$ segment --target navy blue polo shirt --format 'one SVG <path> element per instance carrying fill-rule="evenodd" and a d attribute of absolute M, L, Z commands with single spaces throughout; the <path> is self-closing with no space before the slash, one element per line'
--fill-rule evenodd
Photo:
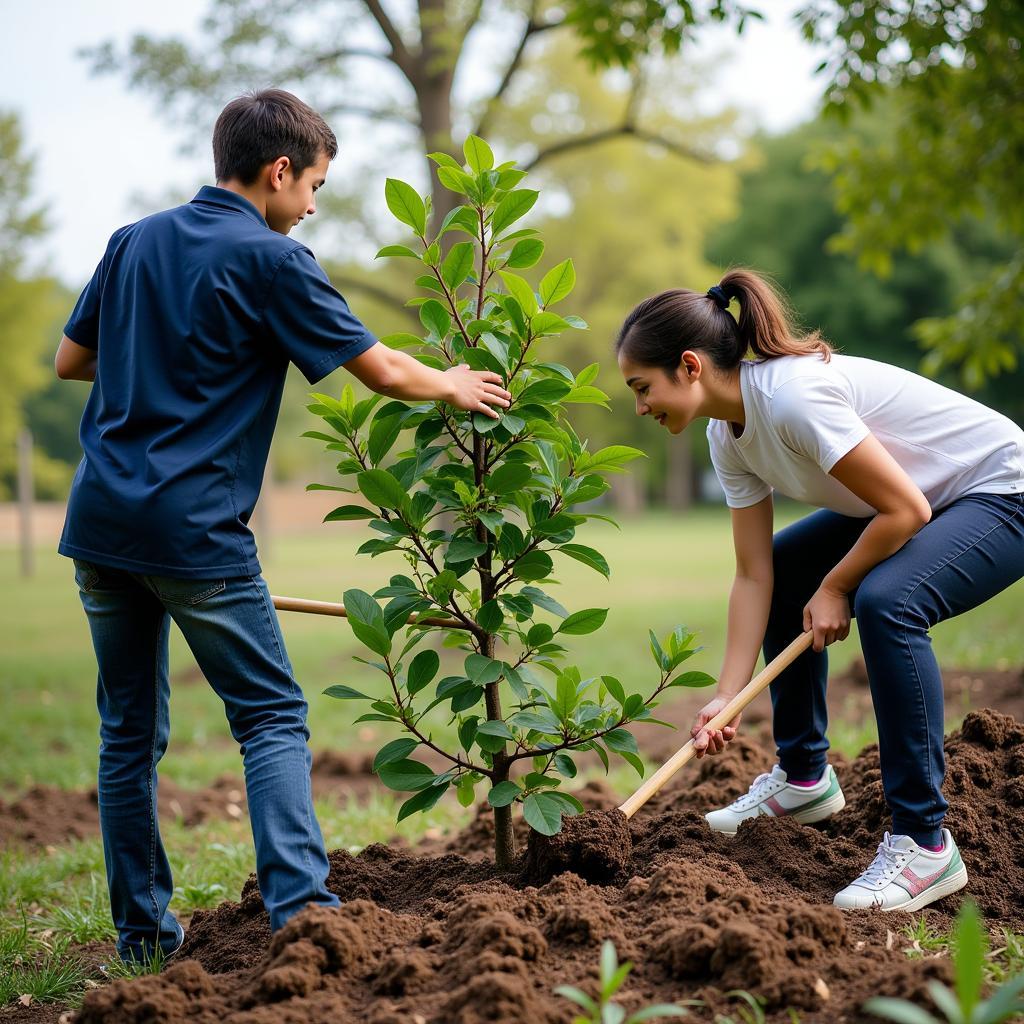
<path fill-rule="evenodd" d="M 232 191 L 206 186 L 190 202 L 115 231 L 93 277 L 81 295 L 64 331 L 73 342 L 98 351 L 96 376 L 79 431 L 84 455 L 73 480 L 60 553 L 139 573 L 194 578 L 252 575 L 260 571 L 254 538 L 247 525 L 259 493 L 289 361 L 295 363 L 311 385 L 377 342 L 350 310 L 306 246 L 272 230 L 252 203 Z"/>

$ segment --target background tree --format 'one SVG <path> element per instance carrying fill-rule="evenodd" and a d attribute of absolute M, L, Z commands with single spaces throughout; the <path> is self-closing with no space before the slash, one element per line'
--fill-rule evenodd
<path fill-rule="evenodd" d="M 59 301 L 59 288 L 53 279 L 35 274 L 28 265 L 26 249 L 47 231 L 43 210 L 31 204 L 32 156 L 24 151 L 24 142 L 18 118 L 14 113 L 0 111 L 0 379 L 3 383 L 0 389 L 0 499 L 13 496 L 16 467 L 16 439 L 24 423 L 24 402 L 47 382 L 44 352 L 51 343 L 55 346 L 50 330 Z M 45 486 L 61 468 L 37 452 L 34 468 L 36 480 Z"/>
<path fill-rule="evenodd" d="M 915 333 L 933 352 L 926 365 L 932 372 L 954 365 L 968 387 L 977 387 L 987 377 L 1015 367 L 1024 337 L 1019 307 L 1024 288 L 1024 203 L 1019 174 L 1024 161 L 1024 78 L 1021 74 L 1021 51 L 1024 44 L 1024 6 L 1017 0 L 915 0 L 909 3 L 899 0 L 816 0 L 800 13 L 806 35 L 829 48 L 822 68 L 830 78 L 825 97 L 832 110 L 849 112 L 884 100 L 893 115 L 892 131 L 869 142 L 850 136 L 833 147 L 827 166 L 834 174 L 839 207 L 846 220 L 837 244 L 883 274 L 890 270 L 893 251 L 917 251 L 928 242 L 943 239 L 968 220 L 987 217 L 1002 228 L 1010 252 L 983 276 L 961 282 L 953 313 L 920 321 Z"/>

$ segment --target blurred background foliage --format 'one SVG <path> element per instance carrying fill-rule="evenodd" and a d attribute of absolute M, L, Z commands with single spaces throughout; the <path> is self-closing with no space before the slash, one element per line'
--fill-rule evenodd
<path fill-rule="evenodd" d="M 335 122 L 342 146 L 321 205 L 315 252 L 356 311 L 378 335 L 409 328 L 411 281 L 396 261 L 373 262 L 367 254 L 393 240 L 376 216 L 386 174 L 399 174 L 434 192 L 436 210 L 449 202 L 428 174 L 426 151 L 456 151 L 469 130 L 483 130 L 502 158 L 517 158 L 543 196 L 530 219 L 548 239 L 547 261 L 572 256 L 576 264 L 578 307 L 592 328 L 552 355 L 575 369 L 598 359 L 614 410 L 581 412 L 580 431 L 598 444 L 628 442 L 649 451 L 650 459 L 617 488 L 622 507 L 685 506 L 699 491 L 707 460 L 702 431 L 670 440 L 635 418 L 629 394 L 617 382 L 612 347 L 618 324 L 636 301 L 666 287 L 708 288 L 730 264 L 747 264 L 776 277 L 807 327 L 818 327 L 843 350 L 929 373 L 1024 422 L 1019 354 L 1022 345 L 1024 94 L 1020 60 L 1024 7 L 1017 0 L 900 2 L 880 0 L 815 0 L 797 14 L 807 36 L 824 46 L 821 111 L 814 119 L 778 136 L 744 135 L 732 113 L 704 116 L 702 98 L 715 87 L 715 60 L 695 61 L 688 45 L 708 23 L 723 22 L 740 31 L 758 4 L 615 0 L 550 3 L 539 0 L 430 0 L 384 7 L 372 0 L 318 0 L 282 20 L 280 2 L 211 0 L 201 51 L 178 39 L 138 36 L 123 49 L 101 41 L 87 53 L 93 67 L 155 97 L 162 113 L 205 147 L 216 110 L 241 89 L 271 82 L 302 94 Z M 37 496 L 62 499 L 78 458 L 77 427 L 89 386 L 55 381 L 51 363 L 62 325 L 84 281 L 60 282 L 18 256 L 47 226 L 31 195 L 31 154 L 25 152 L 16 115 L 0 113 L 0 500 L 12 495 L 14 438 L 25 423 L 34 431 Z M 329 479 L 334 469 L 300 433 L 309 427 L 304 379 L 290 376 L 271 462 L 277 480 Z M 352 159 L 344 146 L 347 130 L 373 134 L 372 157 Z M 360 89 L 370 65 L 375 89 Z M 320 386 L 339 391 L 345 375 Z"/>

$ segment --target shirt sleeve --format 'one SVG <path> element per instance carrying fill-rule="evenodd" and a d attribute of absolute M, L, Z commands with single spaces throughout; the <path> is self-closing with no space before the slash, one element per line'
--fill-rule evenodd
<path fill-rule="evenodd" d="M 108 243 L 107 249 L 90 280 L 81 294 L 63 331 L 66 336 L 80 346 L 98 351 L 101 302 L 110 262 L 120 240 L 130 225 L 115 232 Z"/>
<path fill-rule="evenodd" d="M 771 400 L 771 418 L 780 438 L 793 451 L 814 461 L 824 472 L 829 473 L 836 463 L 871 433 L 853 407 L 850 397 L 838 382 L 816 377 L 791 380 L 776 391 Z"/>
<path fill-rule="evenodd" d="M 712 465 L 725 493 L 727 507 L 741 509 L 755 505 L 773 492 L 773 487 L 762 480 L 745 465 L 733 446 L 729 446 L 727 441 L 719 436 L 710 423 L 707 432 Z"/>
<path fill-rule="evenodd" d="M 345 300 L 331 284 L 325 273 L 308 249 L 296 248 L 284 258 L 274 278 L 263 314 L 263 326 L 291 361 L 299 368 L 310 384 L 314 384 L 338 367 L 371 347 L 377 340 L 350 310 Z"/>

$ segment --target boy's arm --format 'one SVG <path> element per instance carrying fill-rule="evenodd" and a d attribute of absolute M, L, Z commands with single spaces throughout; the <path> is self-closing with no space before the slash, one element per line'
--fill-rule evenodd
<path fill-rule="evenodd" d="M 97 360 L 97 350 L 76 344 L 67 335 L 63 335 L 55 357 L 55 370 L 57 377 L 63 380 L 74 380 L 91 381 L 95 379 Z"/>
<path fill-rule="evenodd" d="M 508 408 L 512 396 L 502 385 L 502 377 L 490 371 L 475 371 L 464 365 L 458 365 L 442 371 L 424 365 L 404 352 L 393 350 L 379 342 L 342 365 L 373 391 L 398 399 L 443 401 L 465 411 L 479 412 L 494 418 L 500 417 L 492 407 Z"/>

